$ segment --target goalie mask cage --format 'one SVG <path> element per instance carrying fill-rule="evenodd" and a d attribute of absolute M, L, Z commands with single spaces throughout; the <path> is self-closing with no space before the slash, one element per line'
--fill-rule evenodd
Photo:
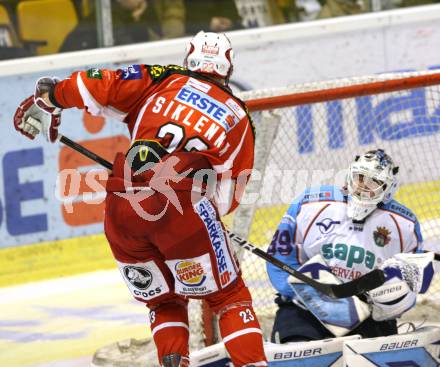
<path fill-rule="evenodd" d="M 347 168 L 355 156 L 370 149 L 383 148 L 400 168 L 399 177 L 400 187 L 395 198 L 413 211 L 418 216 L 426 246 L 440 243 L 440 72 L 421 72 L 383 74 L 298 85 L 288 88 L 250 91 L 241 94 L 252 114 L 256 128 L 256 144 L 254 172 L 240 206 L 231 218 L 226 218 L 226 222 L 233 231 L 262 249 L 266 250 L 282 216 L 292 200 L 306 188 L 327 184 L 343 186 Z M 265 338 L 269 338 L 276 309 L 274 302 L 275 292 L 267 277 L 265 262 L 251 253 L 236 249 L 239 255 L 244 278 L 253 296 L 253 303 L 263 329 Z M 205 306 L 191 300 L 190 313 L 192 336 L 190 348 L 194 349 L 218 340 L 215 321 L 211 322 Z M 418 306 L 405 315 L 405 319 L 418 320 L 439 318 L 434 306 L 440 301 L 440 279 L 435 279 L 428 293 L 419 297 Z"/>

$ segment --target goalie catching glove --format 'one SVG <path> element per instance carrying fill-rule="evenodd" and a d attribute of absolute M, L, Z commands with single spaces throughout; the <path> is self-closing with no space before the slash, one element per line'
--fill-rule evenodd
<path fill-rule="evenodd" d="M 14 117 L 14 125 L 15 129 L 27 137 L 33 140 L 41 131 L 49 142 L 56 142 L 58 135 L 58 128 L 61 122 L 61 109 L 55 106 L 49 101 L 48 94 L 58 81 L 56 78 L 44 77 L 37 81 L 34 95 L 27 98 L 22 102 L 16 111 Z"/>
<path fill-rule="evenodd" d="M 428 289 L 433 277 L 434 272 L 433 265 L 434 253 L 410 254 L 405 253 L 396 255 L 392 258 L 385 261 L 381 268 L 384 272 L 386 276 L 386 280 L 383 285 L 369 292 L 370 301 L 372 306 L 372 318 L 377 321 L 381 321 L 393 319 L 399 317 L 405 312 L 415 306 L 418 293 L 425 293 Z"/>

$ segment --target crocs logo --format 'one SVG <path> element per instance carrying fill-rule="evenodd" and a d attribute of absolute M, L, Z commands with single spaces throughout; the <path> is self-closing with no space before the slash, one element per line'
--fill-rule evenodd
<path fill-rule="evenodd" d="M 148 270 L 144 268 L 140 267 L 132 266 L 126 266 L 122 269 L 127 280 L 134 286 L 139 289 L 145 289 L 149 288 L 152 283 L 153 279 L 152 273 Z"/>

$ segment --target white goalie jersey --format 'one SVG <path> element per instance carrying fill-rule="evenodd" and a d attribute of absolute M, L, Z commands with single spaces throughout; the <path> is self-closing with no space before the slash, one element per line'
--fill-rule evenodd
<path fill-rule="evenodd" d="M 421 247 L 422 239 L 419 222 L 414 214 L 407 208 L 396 201 L 392 200 L 386 204 L 381 204 L 363 222 L 356 222 L 346 216 L 347 202 L 346 197 L 340 188 L 333 186 L 324 186 L 317 188 L 308 189 L 293 202 L 283 217 L 268 249 L 268 253 L 295 268 L 299 267 L 305 262 L 319 253 L 325 260 L 334 275 L 344 282 L 352 280 L 376 268 L 380 268 L 384 261 L 400 253 L 416 252 Z M 267 262 L 267 268 L 270 280 L 277 291 L 282 295 L 289 298 L 293 298 L 293 291 L 287 281 L 288 274 Z"/>

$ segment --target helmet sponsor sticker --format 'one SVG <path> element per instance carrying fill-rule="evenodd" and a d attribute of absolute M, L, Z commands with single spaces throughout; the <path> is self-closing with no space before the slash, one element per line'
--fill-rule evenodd
<path fill-rule="evenodd" d="M 183 259 L 167 260 L 166 263 L 173 274 L 176 281 L 175 284 L 175 291 L 177 294 L 189 296 L 191 295 L 196 296 L 206 295 L 207 294 L 212 293 L 218 290 L 214 277 L 213 278 L 211 263 L 209 253 L 195 258 Z"/>
<path fill-rule="evenodd" d="M 204 198 L 195 205 L 196 211 L 204 223 L 209 235 L 216 258 L 217 268 L 222 289 L 234 281 L 237 277 L 237 271 L 234 265 L 233 259 L 231 258 L 230 253 L 232 254 L 232 250 L 230 250 L 222 228 L 221 224 L 217 219 L 215 209 L 208 199 Z"/>
<path fill-rule="evenodd" d="M 140 263 L 130 264 L 117 261 L 118 267 L 127 286 L 135 298 L 147 301 L 158 296 L 169 292 L 169 288 L 162 273 L 157 265 L 152 260 L 145 263 Z"/>
<path fill-rule="evenodd" d="M 201 50 L 203 54 L 210 56 L 217 56 L 219 53 L 219 48 L 217 45 L 211 46 L 213 45 L 208 45 L 204 44 L 203 46 L 202 44 L 202 48 Z"/>

